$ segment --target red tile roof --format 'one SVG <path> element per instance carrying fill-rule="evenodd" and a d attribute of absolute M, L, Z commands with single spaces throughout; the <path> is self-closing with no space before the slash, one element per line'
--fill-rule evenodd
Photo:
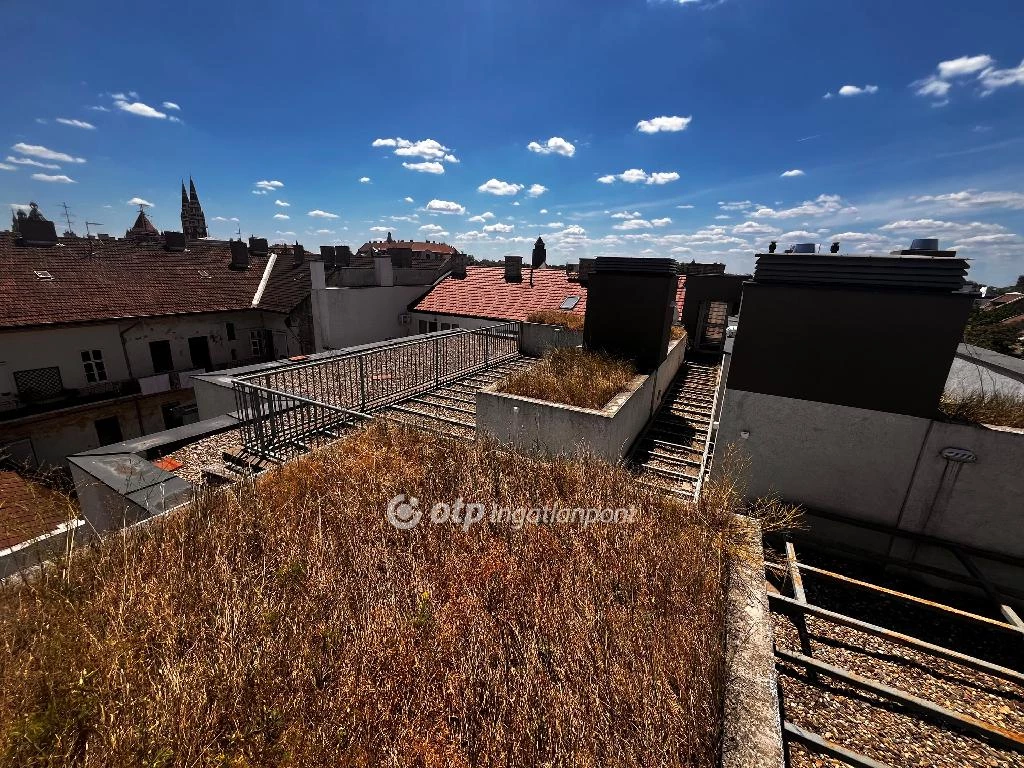
<path fill-rule="evenodd" d="M 72 512 L 61 496 L 48 488 L 23 478 L 15 472 L 0 471 L 0 549 L 5 549 L 50 532 L 69 519 Z"/>
<path fill-rule="evenodd" d="M 544 310 L 558 310 L 565 298 L 579 295 L 580 299 L 571 313 L 585 315 L 588 288 L 574 281 L 570 281 L 565 270 L 557 268 L 536 269 L 531 287 L 528 270 L 524 269 L 522 282 L 506 282 L 504 267 L 469 267 L 466 271 L 466 278 L 458 279 L 448 276 L 423 297 L 410 306 L 410 311 L 498 320 L 523 321 L 533 312 Z M 680 276 L 676 299 L 677 308 L 681 312 L 685 289 L 685 277 Z"/>
<path fill-rule="evenodd" d="M 250 309 L 269 257 L 252 256 L 248 270 L 230 270 L 230 247 L 226 241 L 190 241 L 185 252 L 167 252 L 160 243 L 140 243 L 110 239 L 60 238 L 57 245 L 46 247 L 20 246 L 11 232 L 0 232 L 0 328 L 7 328 Z M 287 314 L 311 293 L 308 262 L 295 267 L 290 256 L 278 256 L 258 309 Z M 40 279 L 35 271 L 47 271 L 54 279 Z"/>
<path fill-rule="evenodd" d="M 394 240 L 390 242 L 384 241 L 372 241 L 365 243 L 357 250 L 360 254 L 374 249 L 380 251 L 387 251 L 391 249 L 409 249 L 415 252 L 430 251 L 436 254 L 449 255 L 460 253 L 457 249 L 445 243 L 420 241 Z"/>

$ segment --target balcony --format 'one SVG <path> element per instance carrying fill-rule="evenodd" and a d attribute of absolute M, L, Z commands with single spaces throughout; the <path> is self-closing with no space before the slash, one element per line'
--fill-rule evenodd
<path fill-rule="evenodd" d="M 0 400 L 0 421 L 8 421 L 24 417 L 103 401 L 140 393 L 139 381 L 131 379 L 126 380 L 101 382 L 78 388 L 64 388 L 55 392 L 25 391 Z"/>

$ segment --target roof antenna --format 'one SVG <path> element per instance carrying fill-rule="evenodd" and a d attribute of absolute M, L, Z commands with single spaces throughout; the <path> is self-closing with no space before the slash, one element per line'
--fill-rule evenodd
<path fill-rule="evenodd" d="M 95 256 L 93 245 L 93 241 L 90 229 L 90 226 L 102 226 L 102 223 L 95 222 L 91 222 L 87 220 L 85 223 L 87 232 L 87 241 L 89 245 L 89 256 Z"/>
<path fill-rule="evenodd" d="M 74 234 L 72 230 L 71 219 L 68 206 L 67 206 L 66 202 L 62 202 L 61 205 L 63 207 L 65 219 L 67 224 L 67 229 L 66 236 L 70 236 Z"/>

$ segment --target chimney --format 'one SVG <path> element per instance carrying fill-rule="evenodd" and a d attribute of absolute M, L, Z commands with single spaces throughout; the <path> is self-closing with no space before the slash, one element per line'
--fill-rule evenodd
<path fill-rule="evenodd" d="M 248 269 L 250 260 L 249 257 L 249 251 L 245 243 L 240 239 L 236 241 L 232 239 L 229 243 L 231 254 L 231 259 L 230 268 L 237 270 L 244 270 Z"/>
<path fill-rule="evenodd" d="M 394 268 L 391 258 L 387 253 L 374 256 L 374 265 L 376 281 L 376 285 L 383 287 L 390 287 L 394 285 Z"/>
<path fill-rule="evenodd" d="M 163 233 L 165 242 L 164 247 L 169 252 L 183 252 L 186 248 L 187 243 L 184 233 L 175 231 L 166 231 Z"/>
<path fill-rule="evenodd" d="M 293 249 L 293 263 L 295 266 L 299 266 L 303 264 L 305 260 L 305 254 L 304 247 L 301 245 L 296 243 Z"/>
<path fill-rule="evenodd" d="M 505 255 L 505 278 L 506 282 L 522 282 L 522 256 Z"/>
<path fill-rule="evenodd" d="M 335 266 L 340 267 L 349 267 L 350 265 L 353 254 L 349 246 L 344 245 L 335 247 Z"/>
<path fill-rule="evenodd" d="M 451 255 L 451 277 L 458 279 L 465 279 L 466 277 L 467 255 L 456 253 Z"/>
<path fill-rule="evenodd" d="M 269 246 L 266 238 L 257 238 L 250 236 L 249 241 L 249 253 L 254 256 L 265 256 L 269 254 Z"/>
<path fill-rule="evenodd" d="M 320 254 L 326 268 L 333 268 L 335 265 L 335 246 L 320 246 Z"/>
<path fill-rule="evenodd" d="M 588 285 L 590 277 L 593 273 L 595 268 L 595 258 L 580 258 L 578 269 L 578 280 L 581 285 Z"/>

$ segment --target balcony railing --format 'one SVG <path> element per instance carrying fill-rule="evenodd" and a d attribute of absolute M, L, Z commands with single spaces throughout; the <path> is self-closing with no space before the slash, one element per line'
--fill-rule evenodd
<path fill-rule="evenodd" d="M 472 330 L 461 330 L 418 336 L 354 350 L 341 350 L 330 356 L 239 377 L 234 382 L 237 411 L 241 420 L 244 446 L 253 453 L 279 460 L 285 458 L 291 448 L 307 449 L 312 437 L 333 432 L 400 400 L 419 394 L 516 356 L 520 348 L 520 323 L 513 322 Z"/>

